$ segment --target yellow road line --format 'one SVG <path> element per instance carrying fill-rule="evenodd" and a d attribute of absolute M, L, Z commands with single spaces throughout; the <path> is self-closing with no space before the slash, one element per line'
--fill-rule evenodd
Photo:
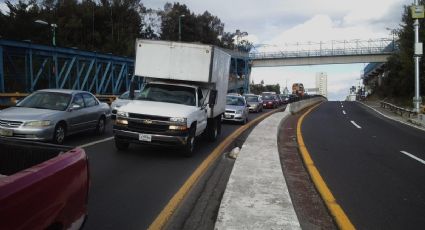
<path fill-rule="evenodd" d="M 212 164 L 232 142 L 241 134 L 246 130 L 254 125 L 266 117 L 280 110 L 273 110 L 258 117 L 247 124 L 242 126 L 236 130 L 218 145 L 211 153 L 197 168 L 181 187 L 178 191 L 170 200 L 160 213 L 148 228 L 150 230 L 162 229 L 168 221 L 177 208 L 181 202 L 189 192 L 193 186 Z"/>
<path fill-rule="evenodd" d="M 340 206 L 336 201 L 332 193 L 326 184 L 315 165 L 305 145 L 302 135 L 301 131 L 301 127 L 304 117 L 321 104 L 318 104 L 307 111 L 302 115 L 298 121 L 297 126 L 297 138 L 300 151 L 306 167 L 309 173 L 311 178 L 325 203 L 335 220 L 340 229 L 345 230 L 350 230 L 355 228 L 348 217 Z"/>

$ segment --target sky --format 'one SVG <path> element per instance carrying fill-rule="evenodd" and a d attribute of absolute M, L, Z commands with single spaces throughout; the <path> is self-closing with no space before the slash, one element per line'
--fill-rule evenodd
<path fill-rule="evenodd" d="M 306 0 L 223 0 L 180 0 L 179 2 L 187 5 L 189 9 L 197 13 L 201 13 L 207 10 L 214 15 L 218 16 L 225 25 L 225 31 L 231 32 L 237 29 L 248 32 L 247 39 L 255 44 L 263 44 L 257 51 L 280 51 L 285 44 L 292 44 L 296 42 L 327 42 L 333 40 L 341 40 L 391 38 L 390 30 L 398 27 L 400 23 L 404 5 L 411 5 L 414 0 Z M 333 100 L 344 100 L 348 94 L 350 86 L 359 85 L 362 72 L 367 63 L 358 64 L 320 65 L 296 67 L 270 67 L 252 68 L 251 78 L 256 84 L 264 80 L 265 84 L 274 84 L 278 83 L 282 86 L 288 85 L 289 89 L 294 82 L 302 82 L 306 88 L 315 88 L 315 78 L 316 72 L 326 72 L 328 76 L 328 99 Z M 147 8 L 161 9 L 167 1 L 159 0 L 147 0 L 142 2 Z"/>
<path fill-rule="evenodd" d="M 202 13 L 207 10 L 214 15 L 218 16 L 225 25 L 225 31 L 233 33 L 237 29 L 248 32 L 246 39 L 257 45 L 262 44 L 256 51 L 280 51 L 288 44 L 314 42 L 337 40 L 391 38 L 390 30 L 398 27 L 400 23 L 404 5 L 411 5 L 414 0 L 269 0 L 201 0 L 168 0 L 168 2 L 179 2 L 187 5 L 190 10 L 196 13 Z M 303 82 L 306 88 L 315 88 L 315 72 L 326 72 L 328 76 L 328 96 L 330 100 L 343 100 L 347 96 L 349 89 L 352 85 L 358 85 L 362 71 L 366 64 L 308 66 L 296 67 L 266 67 L 252 69 L 251 78 L 256 84 L 263 80 L 267 84 L 279 84 L 284 87 L 287 83 L 289 87 L 295 82 Z M 167 0 L 141 0 L 147 8 L 162 9 Z M 0 10 L 5 8 L 4 0 L 0 0 Z"/>

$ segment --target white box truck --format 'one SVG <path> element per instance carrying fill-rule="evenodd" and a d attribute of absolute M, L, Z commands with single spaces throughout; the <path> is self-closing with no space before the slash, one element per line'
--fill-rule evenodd
<path fill-rule="evenodd" d="M 118 109 L 116 119 L 113 128 L 116 147 L 121 150 L 128 148 L 130 143 L 176 146 L 182 146 L 187 156 L 192 155 L 196 138 L 202 134 L 206 135 L 208 139 L 214 141 L 221 130 L 221 117 L 225 110 L 231 56 L 219 48 L 209 45 L 176 42 L 145 40 L 138 39 L 136 44 L 135 77 L 143 77 L 144 81 L 143 89 L 136 95 L 132 94 L 134 100 Z"/>

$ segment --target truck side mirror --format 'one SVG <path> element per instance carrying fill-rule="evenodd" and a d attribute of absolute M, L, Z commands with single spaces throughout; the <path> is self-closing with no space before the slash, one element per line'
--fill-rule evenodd
<path fill-rule="evenodd" d="M 130 84 L 129 97 L 132 101 L 133 100 L 135 96 L 134 91 L 135 91 L 136 83 L 133 79 Z"/>
<path fill-rule="evenodd" d="M 210 108 L 212 108 L 216 103 L 217 94 L 217 90 L 211 90 L 210 92 L 209 99 L 208 103 Z"/>

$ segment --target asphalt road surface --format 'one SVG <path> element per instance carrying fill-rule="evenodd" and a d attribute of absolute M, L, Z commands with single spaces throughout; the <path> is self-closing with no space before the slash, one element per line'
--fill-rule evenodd
<path fill-rule="evenodd" d="M 86 145 L 84 148 L 89 157 L 91 182 L 89 198 L 89 213 L 84 229 L 146 229 L 153 221 L 163 208 L 197 167 L 212 151 L 219 143 L 240 126 L 240 124 L 227 122 L 222 125 L 222 132 L 218 140 L 212 143 L 202 139 L 198 140 L 195 148 L 196 152 L 193 157 L 188 158 L 183 156 L 178 149 L 136 145 L 130 145 L 129 149 L 125 151 L 116 150 L 112 136 L 111 124 L 109 124 L 105 134 L 101 136 L 95 136 L 90 132 L 69 137 L 66 141 L 65 145 L 76 146 Z M 269 110 L 265 109 L 263 113 L 251 113 L 248 118 L 251 120 Z"/>
<path fill-rule="evenodd" d="M 325 102 L 307 116 L 302 125 L 302 132 L 306 146 L 314 161 L 316 166 L 338 202 L 356 228 L 361 229 L 425 229 L 425 132 L 384 118 L 357 102 Z"/>

